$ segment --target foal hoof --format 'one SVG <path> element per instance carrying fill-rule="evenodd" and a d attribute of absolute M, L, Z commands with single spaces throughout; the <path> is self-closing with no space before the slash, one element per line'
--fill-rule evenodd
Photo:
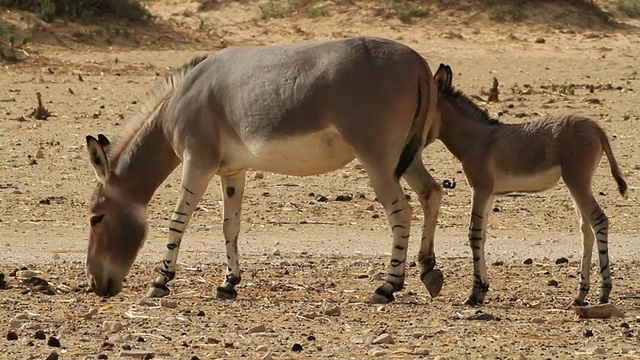
<path fill-rule="evenodd" d="M 440 293 L 443 286 L 444 278 L 443 273 L 438 269 L 434 269 L 422 275 L 422 281 L 426 287 L 431 297 L 437 297 Z"/>
<path fill-rule="evenodd" d="M 474 298 L 473 296 L 468 296 L 462 303 L 462 305 L 469 306 L 475 306 L 480 305 L 484 302 Z"/>
<path fill-rule="evenodd" d="M 171 293 L 168 287 L 164 285 L 157 285 L 153 284 L 149 289 L 146 296 L 149 298 L 159 298 L 167 296 Z"/>
<path fill-rule="evenodd" d="M 219 299 L 224 299 L 229 300 L 236 299 L 238 294 L 236 290 L 233 288 L 228 287 L 218 286 L 216 290 L 216 297 Z"/>
<path fill-rule="evenodd" d="M 589 302 L 588 302 L 577 298 L 573 300 L 571 305 L 574 306 L 582 307 L 590 305 L 589 304 Z"/>
<path fill-rule="evenodd" d="M 387 304 L 392 302 L 396 300 L 392 293 L 390 293 L 381 288 L 378 288 L 374 293 L 371 298 L 370 301 L 371 304 Z"/>

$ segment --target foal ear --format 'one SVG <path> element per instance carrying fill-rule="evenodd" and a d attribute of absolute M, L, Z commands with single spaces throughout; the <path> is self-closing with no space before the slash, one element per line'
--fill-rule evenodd
<path fill-rule="evenodd" d="M 452 71 L 450 66 L 440 63 L 439 67 L 434 76 L 438 89 L 439 93 L 445 92 L 452 89 Z"/>
<path fill-rule="evenodd" d="M 92 136 L 87 136 L 86 139 L 87 144 L 87 148 L 89 155 L 91 164 L 97 177 L 98 181 L 104 184 L 107 182 L 110 172 L 109 164 L 107 156 L 103 144 L 109 144 L 108 139 L 102 135 L 97 139 Z"/>

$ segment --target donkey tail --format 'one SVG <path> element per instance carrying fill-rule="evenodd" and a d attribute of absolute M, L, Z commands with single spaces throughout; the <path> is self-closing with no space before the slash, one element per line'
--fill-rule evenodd
<path fill-rule="evenodd" d="M 607 136 L 603 130 L 601 130 L 599 135 L 603 150 L 609 162 L 611 170 L 611 173 L 615 180 L 618 186 L 618 189 L 621 195 L 626 198 L 627 196 L 627 184 L 625 180 L 614 156 Z"/>

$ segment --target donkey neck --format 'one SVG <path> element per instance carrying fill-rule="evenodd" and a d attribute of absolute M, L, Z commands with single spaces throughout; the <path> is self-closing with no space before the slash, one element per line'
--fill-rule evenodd
<path fill-rule="evenodd" d="M 180 161 L 166 137 L 161 124 L 156 118 L 145 124 L 130 138 L 120 154 L 115 157 L 113 172 L 117 179 L 119 187 L 134 203 L 147 205 L 155 192 L 160 185 L 178 165 Z"/>
<path fill-rule="evenodd" d="M 451 153 L 460 161 L 467 157 L 467 153 L 476 151 L 478 142 L 482 141 L 489 138 L 489 133 L 495 131 L 499 126 L 499 122 L 489 118 L 480 108 L 472 109 L 474 108 L 464 109 L 451 106 L 447 114 L 442 116 L 442 122 L 439 135 L 439 138 Z"/>

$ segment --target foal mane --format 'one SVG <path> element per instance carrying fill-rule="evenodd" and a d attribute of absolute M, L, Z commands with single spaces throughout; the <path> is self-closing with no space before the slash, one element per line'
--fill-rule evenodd
<path fill-rule="evenodd" d="M 207 56 L 197 56 L 188 61 L 168 75 L 149 92 L 144 102 L 142 102 L 130 119 L 126 128 L 120 135 L 117 141 L 111 148 L 109 152 L 109 156 L 112 160 L 119 158 L 122 153 L 133 138 L 143 127 L 148 120 L 156 117 L 151 117 L 160 107 L 191 70 L 201 62 L 207 58 Z"/>
<path fill-rule="evenodd" d="M 491 118 L 487 110 L 481 108 L 477 105 L 461 91 L 451 87 L 445 89 L 441 89 L 440 93 L 440 97 L 450 100 L 452 106 L 457 109 L 469 115 L 474 119 L 481 121 L 490 125 L 498 125 L 502 123 L 497 119 Z"/>

